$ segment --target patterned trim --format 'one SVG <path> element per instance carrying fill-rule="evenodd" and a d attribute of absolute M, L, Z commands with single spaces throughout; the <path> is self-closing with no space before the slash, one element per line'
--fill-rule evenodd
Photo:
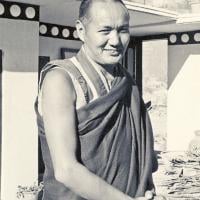
<path fill-rule="evenodd" d="M 39 6 L 30 4 L 14 2 L 2 1 L 0 1 L 0 18 L 18 19 L 34 21 L 39 21 Z"/>
<path fill-rule="evenodd" d="M 139 37 L 135 37 L 134 40 L 137 41 L 137 40 L 141 41 L 145 40 L 160 39 L 167 39 L 168 41 L 168 45 L 180 45 L 195 44 L 199 44 L 200 42 L 200 30 L 196 30 L 194 31 L 182 32 L 170 33 L 166 34 L 154 35 Z"/>
<path fill-rule="evenodd" d="M 198 31 L 182 32 L 169 34 L 168 39 L 169 45 L 175 45 L 192 44 L 199 44 L 200 42 L 200 30 L 196 30 Z"/>
<path fill-rule="evenodd" d="M 40 22 L 40 36 L 50 37 L 62 39 L 75 40 L 79 40 L 77 33 L 75 28 L 70 26 L 66 26 L 55 24 L 48 23 L 42 22 Z"/>

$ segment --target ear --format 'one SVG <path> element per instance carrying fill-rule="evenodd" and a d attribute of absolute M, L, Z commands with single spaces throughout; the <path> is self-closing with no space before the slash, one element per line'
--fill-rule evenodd
<path fill-rule="evenodd" d="M 83 24 L 80 20 L 77 20 L 76 22 L 76 26 L 77 34 L 81 41 L 84 42 L 85 34 L 85 28 Z"/>

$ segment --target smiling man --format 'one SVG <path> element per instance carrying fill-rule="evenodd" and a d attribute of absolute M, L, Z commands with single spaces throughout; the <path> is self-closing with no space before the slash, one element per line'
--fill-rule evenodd
<path fill-rule="evenodd" d="M 41 73 L 40 90 L 36 104 L 37 106 L 38 121 L 43 157 L 45 165 L 44 182 L 44 189 L 43 200 L 79 200 L 83 199 L 96 200 L 139 200 L 152 199 L 152 193 L 148 192 L 153 189 L 152 172 L 157 168 L 157 162 L 154 155 L 153 146 L 153 136 L 150 121 L 143 102 L 139 95 L 137 87 L 129 74 L 121 67 L 119 63 L 123 56 L 128 45 L 130 36 L 129 31 L 129 13 L 121 0 L 84 0 L 81 4 L 79 14 L 79 19 L 76 23 L 77 32 L 83 44 L 78 54 L 74 57 L 70 59 L 52 61 L 45 66 Z"/>
<path fill-rule="evenodd" d="M 115 65 L 121 60 L 129 42 L 130 35 L 129 32 L 129 15 L 127 9 L 120 3 L 115 3 L 110 1 L 104 2 L 100 1 L 96 1 L 96 2 L 90 5 L 88 9 L 91 11 L 88 14 L 80 13 L 80 21 L 77 22 L 77 26 L 80 39 L 84 42 L 83 46 L 86 52 L 85 53 L 93 60 L 97 63 L 101 65 Z"/>

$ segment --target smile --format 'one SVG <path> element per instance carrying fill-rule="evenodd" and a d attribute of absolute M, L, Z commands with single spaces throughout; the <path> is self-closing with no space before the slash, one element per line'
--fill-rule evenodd
<path fill-rule="evenodd" d="M 121 50 L 117 49 L 104 49 L 104 51 L 106 51 L 110 53 L 112 55 L 117 55 L 121 54 Z"/>

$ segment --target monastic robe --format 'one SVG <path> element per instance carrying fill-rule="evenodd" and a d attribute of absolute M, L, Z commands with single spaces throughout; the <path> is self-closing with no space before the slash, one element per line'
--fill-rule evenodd
<path fill-rule="evenodd" d="M 131 77 L 121 66 L 120 71 L 112 83 L 112 87 L 109 93 L 103 95 L 82 107 L 77 110 L 78 156 L 79 161 L 92 172 L 123 192 L 132 197 L 144 196 L 145 190 L 153 188 L 152 173 L 157 167 L 157 161 L 154 154 L 152 129 L 149 117 L 139 93 L 137 86 Z M 38 124 L 43 158 L 45 164 L 44 181 L 44 189 L 43 200 L 82 200 L 83 198 L 76 194 L 61 183 L 55 179 L 51 156 L 45 134 L 44 126 L 42 117 L 37 110 L 37 101 L 36 104 L 37 120 Z M 65 69 L 70 70 L 75 67 L 71 61 L 68 60 L 56 61 L 53 65 L 48 65 L 48 67 L 44 68 L 41 74 L 41 81 L 49 70 L 56 66 Z M 94 72 L 89 62 L 83 52 L 79 52 L 76 58 L 89 75 L 94 78 Z M 101 92 L 102 88 L 97 88 Z M 84 185 L 84 180 L 80 180 L 82 181 Z"/>

